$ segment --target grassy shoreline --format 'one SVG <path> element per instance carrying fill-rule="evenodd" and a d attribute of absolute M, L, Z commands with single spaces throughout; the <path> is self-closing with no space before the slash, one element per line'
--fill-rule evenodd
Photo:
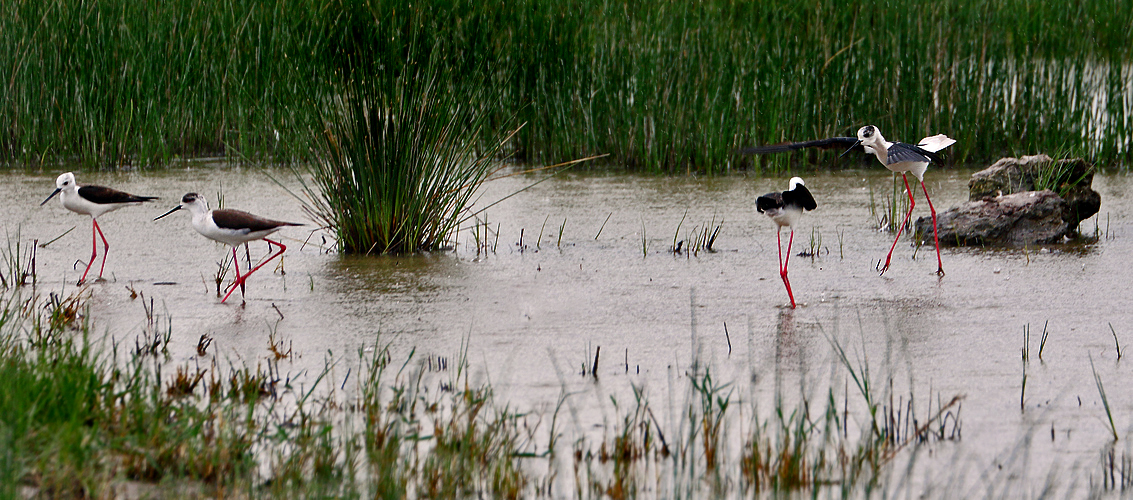
<path fill-rule="evenodd" d="M 875 123 L 890 137 L 909 141 L 940 131 L 960 140 L 951 150 L 952 161 L 967 162 L 1070 148 L 1105 164 L 1133 159 L 1129 108 L 1133 13 L 1113 0 L 1091 0 L 1068 7 L 1009 1 L 993 5 L 965 0 L 913 3 L 897 10 L 869 3 L 787 2 L 625 3 L 531 0 L 505 5 L 450 0 L 424 3 L 287 0 L 225 0 L 217 4 L 188 0 L 151 4 L 110 0 L 7 1 L 0 9 L 0 112 L 0 161 L 11 164 L 81 162 L 98 167 L 154 166 L 202 155 L 281 162 L 306 161 L 322 103 L 341 93 L 341 75 L 365 58 L 381 71 L 400 74 L 441 53 L 447 79 L 474 82 L 502 98 L 492 102 L 489 121 L 496 136 L 526 122 L 507 152 L 524 161 L 550 163 L 608 152 L 613 163 L 645 171 L 718 173 L 737 168 L 782 169 L 804 162 L 833 163 L 833 153 L 752 163 L 731 153 L 735 147 L 847 133 L 864 123 Z"/>

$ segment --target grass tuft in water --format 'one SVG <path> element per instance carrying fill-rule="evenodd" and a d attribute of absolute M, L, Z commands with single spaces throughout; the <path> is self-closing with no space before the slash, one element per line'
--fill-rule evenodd
<path fill-rule="evenodd" d="M 313 127 L 314 160 L 307 169 L 313 184 L 303 183 L 305 209 L 336 235 L 339 248 L 346 253 L 361 254 L 407 253 L 442 248 L 457 229 L 480 186 L 497 167 L 495 158 L 506 140 L 489 132 L 489 110 L 494 100 L 484 85 L 476 85 L 448 72 L 436 56 L 421 65 L 391 72 L 364 60 L 355 60 L 341 84 L 342 94 L 323 101 L 318 100 L 320 122 Z"/>
<path fill-rule="evenodd" d="M 1097 371 L 1091 356 L 1090 354 L 1089 359 L 1092 371 L 1100 397 L 1102 401 L 1111 433 L 1114 441 L 1118 441 L 1118 434 L 1114 422 L 1112 413 L 1108 399 L 1105 393 L 1103 384 L 1100 376 Z"/>
<path fill-rule="evenodd" d="M 35 285 L 37 281 L 36 266 L 36 254 L 38 247 L 38 240 L 33 241 L 30 245 L 21 241 L 19 228 L 17 227 L 15 234 L 7 234 L 7 246 L 3 249 L 3 253 L 0 258 L 6 272 L 0 273 L 0 288 L 7 289 L 11 287 L 21 287 L 29 285 Z"/>

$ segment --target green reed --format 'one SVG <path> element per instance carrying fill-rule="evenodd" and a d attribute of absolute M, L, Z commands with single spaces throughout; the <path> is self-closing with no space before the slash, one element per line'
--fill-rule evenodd
<path fill-rule="evenodd" d="M 1117 0 L 1089 0 L 1068 6 L 1008 0 L 991 4 L 969 0 L 914 1 L 892 9 L 865 1 L 762 2 L 706 1 L 697 3 L 523 0 L 507 3 L 458 0 L 364 2 L 353 0 L 235 0 L 144 3 L 115 0 L 16 1 L 0 5 L 0 124 L 0 159 L 22 163 L 80 160 L 102 166 L 158 164 L 197 155 L 223 155 L 237 159 L 303 160 L 307 153 L 308 96 L 333 100 L 347 91 L 335 82 L 360 56 L 391 74 L 420 66 L 429 54 L 410 50 L 416 44 L 444 52 L 443 71 L 501 96 L 488 102 L 491 131 L 505 133 L 513 121 L 527 124 L 510 151 L 523 161 L 548 163 L 609 152 L 612 163 L 655 172 L 722 172 L 737 168 L 786 169 L 793 163 L 835 164 L 834 153 L 809 152 L 785 159 L 744 159 L 732 153 L 736 147 L 851 133 L 865 123 L 876 124 L 891 139 L 910 141 L 944 132 L 960 141 L 946 152 L 955 162 L 971 162 L 1074 146 L 1107 163 L 1133 158 L 1128 86 L 1133 12 Z"/>

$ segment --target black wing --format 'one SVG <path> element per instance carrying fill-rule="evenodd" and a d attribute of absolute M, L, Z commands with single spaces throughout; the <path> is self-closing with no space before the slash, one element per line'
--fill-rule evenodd
<path fill-rule="evenodd" d="M 766 211 L 783 207 L 784 203 L 784 198 L 782 193 L 774 192 L 761 196 L 757 198 L 757 211 L 762 214 Z"/>
<path fill-rule="evenodd" d="M 93 185 L 78 187 L 78 192 L 81 197 L 91 202 L 98 204 L 124 203 L 149 201 L 158 199 L 157 197 L 139 196 L 134 195 L 106 187 Z"/>
<path fill-rule="evenodd" d="M 806 186 L 801 184 L 796 186 L 793 190 L 784 192 L 781 197 L 784 204 L 799 206 L 808 211 L 818 208 L 816 202 Z"/>
<path fill-rule="evenodd" d="M 818 148 L 825 149 L 848 148 L 858 142 L 858 139 L 854 137 L 833 137 L 831 138 L 801 142 L 783 143 L 774 145 L 743 148 L 736 151 L 741 154 L 762 154 L 788 152 L 808 148 Z M 854 149 L 862 149 L 860 145 Z"/>
<path fill-rule="evenodd" d="M 212 211 L 212 217 L 215 223 L 219 228 L 235 230 L 246 230 L 253 232 L 273 229 L 283 226 L 299 226 L 303 224 L 278 221 L 264 218 L 244 211 L 231 209 L 218 209 Z"/>
<path fill-rule="evenodd" d="M 935 153 L 926 150 L 915 145 L 898 142 L 888 148 L 887 155 L 887 164 L 893 164 L 907 161 L 916 162 L 941 162 L 941 157 Z"/>

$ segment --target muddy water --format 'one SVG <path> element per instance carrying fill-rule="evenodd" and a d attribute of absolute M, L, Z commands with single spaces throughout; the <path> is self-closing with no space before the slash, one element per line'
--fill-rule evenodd
<path fill-rule="evenodd" d="M 678 422 L 687 384 L 683 378 L 694 359 L 711 368 L 717 380 L 735 382 L 736 398 L 766 403 L 776 397 L 824 399 L 828 385 L 855 396 L 832 351 L 831 338 L 841 344 L 858 367 L 867 363 L 874 383 L 899 399 L 914 395 L 922 415 L 928 400 L 963 395 L 961 441 L 940 445 L 920 462 L 944 466 L 973 487 L 1011 471 L 1007 482 L 1032 487 L 1056 469 L 1064 483 L 1100 482 L 1100 454 L 1110 435 L 1090 364 L 1091 356 L 1106 388 L 1119 434 L 1133 427 L 1132 353 L 1118 361 L 1111 325 L 1123 347 L 1133 344 L 1133 261 L 1131 177 L 1099 174 L 1093 184 L 1103 197 L 1096 244 L 1023 249 L 945 249 L 945 277 L 939 280 L 931 247 L 916 252 L 906 239 L 898 245 L 891 268 L 882 278 L 873 270 L 893 242 L 870 209 L 871 192 L 879 207 L 891 187 L 891 176 L 883 169 L 808 175 L 807 184 L 820 204 L 796 230 L 793 253 L 815 248 L 814 257 L 791 257 L 790 276 L 799 308 L 791 311 L 778 273 L 774 225 L 752 210 L 756 195 L 785 187 L 786 178 L 666 178 L 613 174 L 568 174 L 539 185 L 486 211 L 489 236 L 465 227 L 454 251 L 407 257 L 356 258 L 325 252 L 322 233 L 294 227 L 280 233 L 288 247 L 282 273 L 266 268 L 249 280 L 245 307 L 237 296 L 220 305 L 212 278 L 228 249 L 194 233 L 185 212 L 154 222 L 187 191 L 200 192 L 216 207 L 219 192 L 225 205 L 284 220 L 310 223 L 297 203 L 269 175 L 296 189 L 287 172 L 211 166 L 140 174 L 78 173 L 78 180 L 161 197 L 161 201 L 104 215 L 99 221 L 111 245 L 105 281 L 89 286 L 94 324 L 130 344 L 147 323 L 141 300 L 131 299 L 130 288 L 156 301 L 158 313 L 172 320 L 174 360 L 192 362 L 200 335 L 212 336 L 217 358 L 256 365 L 267 356 L 271 331 L 298 355 L 280 368 L 298 381 L 321 369 L 328 358 L 338 361 L 334 376 L 342 380 L 361 349 L 389 341 L 395 353 L 455 362 L 464 341 L 475 380 L 491 382 L 499 398 L 517 408 L 547 411 L 566 390 L 575 430 L 617 420 L 609 395 L 628 400 L 630 382 L 644 386 L 664 425 Z M 90 250 L 90 221 L 53 201 L 40 208 L 59 171 L 4 174 L 2 220 L 10 239 L 47 241 L 75 228 L 37 253 L 41 290 L 72 290 Z M 938 210 L 965 200 L 968 171 L 930 171 L 927 182 Z M 673 255 L 673 238 L 684 239 L 714 220 L 722 227 L 713 252 Z M 535 179 L 515 176 L 486 185 L 482 200 L 493 201 Z M 1021 409 L 1023 328 L 1032 331 Z M 598 381 L 579 375 L 600 346 Z M 1039 339 L 1045 323 L 1050 334 L 1039 361 Z M 252 244 L 253 257 L 263 257 L 268 248 Z M 920 196 L 914 217 L 928 214 Z M 1083 231 L 1094 234 L 1095 218 L 1082 224 Z"/>

